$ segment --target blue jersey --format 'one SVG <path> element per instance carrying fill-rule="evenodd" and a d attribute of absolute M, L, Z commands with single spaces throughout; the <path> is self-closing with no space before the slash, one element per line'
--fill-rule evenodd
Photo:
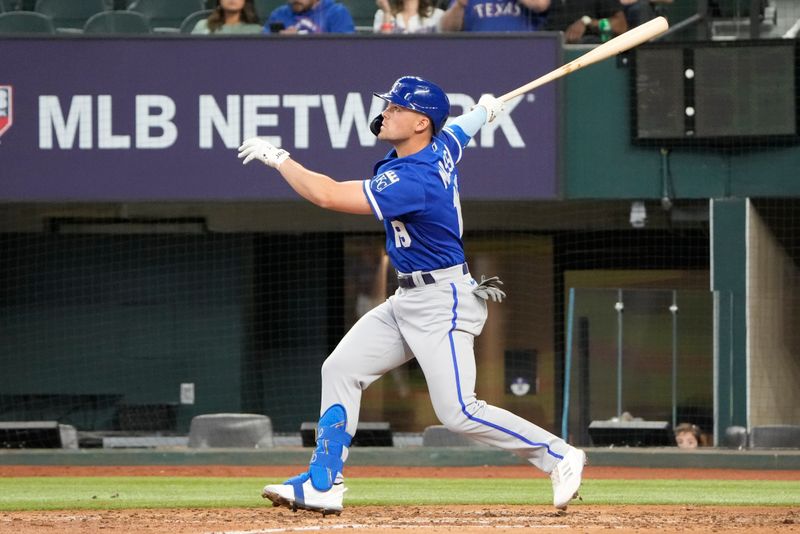
<path fill-rule="evenodd" d="M 546 14 L 532 11 L 518 3 L 517 0 L 469 0 L 465 10 L 463 26 L 463 31 L 481 32 L 536 31 L 542 29 L 546 22 Z M 458 0 L 451 0 L 450 5 Z"/>
<path fill-rule="evenodd" d="M 332 0 L 322 0 L 311 9 L 296 14 L 287 3 L 273 10 L 263 28 L 264 33 L 269 33 L 271 24 L 282 23 L 285 28 L 296 28 L 298 33 L 305 34 L 332 33 L 353 33 L 355 29 L 351 14 L 344 5 Z"/>
<path fill-rule="evenodd" d="M 430 271 L 463 263 L 465 259 L 461 237 L 463 228 L 456 164 L 460 161 L 463 149 L 471 139 L 459 126 L 448 126 L 435 136 L 427 147 L 412 155 L 399 158 L 394 150 L 375 165 L 375 176 L 370 180 L 364 180 L 364 191 L 375 216 L 384 223 L 386 234 L 386 250 L 393 265 L 399 272 Z"/>

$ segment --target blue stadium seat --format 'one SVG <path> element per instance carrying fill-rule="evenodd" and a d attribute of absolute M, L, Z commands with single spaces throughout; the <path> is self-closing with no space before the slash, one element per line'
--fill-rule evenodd
<path fill-rule="evenodd" d="M 74 31 L 81 31 L 87 20 L 94 14 L 105 11 L 107 7 L 105 0 L 37 0 L 35 7 L 35 12 L 48 16 L 53 20 L 53 23 L 57 30 Z"/>
<path fill-rule="evenodd" d="M 94 15 L 88 19 L 83 29 L 84 34 L 147 34 L 151 33 L 149 22 L 142 14 L 129 11 L 106 11 Z"/>
<path fill-rule="evenodd" d="M 0 14 L 0 34 L 23 34 L 28 33 L 51 34 L 55 34 L 55 27 L 52 20 L 45 15 L 33 12 L 17 11 L 13 11 Z"/>

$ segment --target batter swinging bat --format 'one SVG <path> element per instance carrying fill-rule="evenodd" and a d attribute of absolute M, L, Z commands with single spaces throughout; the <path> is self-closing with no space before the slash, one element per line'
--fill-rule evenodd
<path fill-rule="evenodd" d="M 582 68 L 608 58 L 637 46 L 665 32 L 668 28 L 668 22 L 662 15 L 630 30 L 608 41 L 597 46 L 585 54 L 539 78 L 532 81 L 527 84 L 498 97 L 502 101 L 506 102 L 513 98 Z"/>

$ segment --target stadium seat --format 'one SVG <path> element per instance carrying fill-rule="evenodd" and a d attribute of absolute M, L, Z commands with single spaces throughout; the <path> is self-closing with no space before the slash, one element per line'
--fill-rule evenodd
<path fill-rule="evenodd" d="M 147 19 L 139 13 L 127 11 L 106 11 L 94 15 L 88 19 L 82 31 L 86 34 L 150 34 L 151 30 Z"/>
<path fill-rule="evenodd" d="M 287 3 L 286 0 L 255 0 L 254 4 L 258 15 L 262 23 L 266 22 L 266 21 L 273 10 Z"/>
<path fill-rule="evenodd" d="M 372 0 L 345 0 L 340 2 L 347 7 L 352 17 L 358 33 L 373 33 L 373 27 L 374 19 L 377 8 L 376 3 Z"/>
<path fill-rule="evenodd" d="M 190 14 L 204 9 L 204 0 L 137 0 L 128 7 L 128 9 L 143 14 L 148 20 L 153 31 L 158 32 L 179 32 L 182 23 Z"/>
<path fill-rule="evenodd" d="M 13 11 L 0 14 L 0 34 L 40 33 L 41 34 L 54 34 L 56 29 L 51 18 L 39 13 L 18 11 Z"/>
<path fill-rule="evenodd" d="M 37 0 L 35 7 L 35 12 L 48 16 L 53 20 L 53 23 L 57 31 L 81 31 L 88 19 L 95 14 L 106 10 L 107 6 L 104 0 Z"/>
<path fill-rule="evenodd" d="M 205 9 L 207 10 L 202 10 L 192 13 L 185 18 L 181 24 L 180 29 L 180 33 L 187 34 L 191 33 L 198 21 L 206 19 L 214 11 L 210 9 Z"/>

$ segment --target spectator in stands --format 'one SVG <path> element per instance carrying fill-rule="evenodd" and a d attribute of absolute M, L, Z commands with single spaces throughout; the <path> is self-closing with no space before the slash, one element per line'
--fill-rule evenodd
<path fill-rule="evenodd" d="M 434 6 L 432 0 L 376 0 L 377 8 L 373 25 L 375 33 L 428 33 L 440 31 L 440 23 L 444 10 Z"/>
<path fill-rule="evenodd" d="M 472 32 L 491 31 L 496 32 L 519 31 L 533 31 L 544 29 L 547 11 L 552 0 L 451 0 L 448 8 L 442 17 L 441 26 L 442 31 L 467 31 Z"/>
<path fill-rule="evenodd" d="M 628 27 L 623 7 L 619 0 L 553 0 L 548 13 L 548 29 L 555 31 L 563 31 L 565 35 L 565 41 L 569 44 L 590 44 L 603 42 L 627 31 Z"/>
<path fill-rule="evenodd" d="M 675 427 L 674 431 L 677 447 L 684 449 L 693 449 L 699 447 L 702 443 L 702 432 L 698 426 L 690 423 L 681 423 Z"/>
<path fill-rule="evenodd" d="M 297 34 L 342 33 L 355 33 L 355 26 L 351 14 L 344 5 L 333 0 L 290 0 L 285 4 L 272 11 L 264 27 L 264 33 Z"/>
<path fill-rule="evenodd" d="M 230 34 L 261 33 L 261 24 L 255 9 L 254 0 L 217 0 L 216 6 L 207 19 L 198 21 L 191 33 L 196 34 Z"/>
<path fill-rule="evenodd" d="M 674 0 L 620 0 L 627 21 L 628 29 L 635 27 L 656 17 L 658 12 L 654 4 L 670 4 Z"/>

